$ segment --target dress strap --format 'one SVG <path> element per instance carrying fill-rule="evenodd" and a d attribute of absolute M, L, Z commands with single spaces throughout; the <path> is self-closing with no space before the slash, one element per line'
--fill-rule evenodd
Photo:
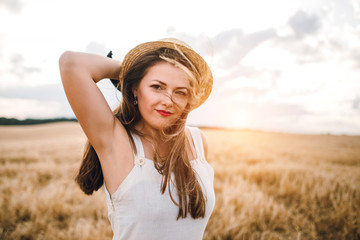
<path fill-rule="evenodd" d="M 143 145 L 141 140 L 139 136 L 134 133 L 131 132 L 131 135 L 133 139 L 135 144 L 136 150 L 135 149 L 134 152 L 134 158 L 135 164 L 137 164 L 141 166 L 144 165 L 145 161 L 145 157 Z M 136 154 L 135 152 L 136 151 Z"/>
<path fill-rule="evenodd" d="M 188 127 L 188 129 L 189 129 L 194 143 L 197 156 L 197 158 L 203 162 L 205 161 L 205 157 L 204 150 L 201 133 L 199 129 L 195 127 Z"/>

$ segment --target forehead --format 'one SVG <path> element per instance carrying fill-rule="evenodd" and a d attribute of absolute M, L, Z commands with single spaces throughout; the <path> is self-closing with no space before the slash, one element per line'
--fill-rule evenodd
<path fill-rule="evenodd" d="M 161 62 L 149 68 L 146 74 L 142 80 L 140 84 L 142 83 L 146 83 L 159 81 L 164 83 L 170 87 L 174 87 L 175 88 L 180 87 L 184 87 L 188 88 L 190 87 L 190 83 L 187 75 L 184 70 L 169 63 L 165 62 Z"/>

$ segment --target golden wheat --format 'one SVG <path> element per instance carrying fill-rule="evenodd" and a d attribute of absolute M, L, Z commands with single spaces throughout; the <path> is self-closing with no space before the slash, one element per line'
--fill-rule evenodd
<path fill-rule="evenodd" d="M 208 137 L 209 149 L 208 161 L 214 166 L 215 174 L 216 205 L 203 239 L 360 239 L 360 136 L 303 135 L 272 133 L 256 131 L 237 131 L 204 129 Z M 112 233 L 107 217 L 107 209 L 103 189 L 91 196 L 85 196 L 75 184 L 73 180 L 81 158 L 85 137 L 77 123 L 58 123 L 33 126 L 0 127 L 0 239 L 111 239 Z"/>

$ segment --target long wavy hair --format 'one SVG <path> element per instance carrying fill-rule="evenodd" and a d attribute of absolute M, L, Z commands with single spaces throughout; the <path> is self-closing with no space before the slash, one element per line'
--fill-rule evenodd
<path fill-rule="evenodd" d="M 152 143 L 154 158 L 154 165 L 157 170 L 162 176 L 160 191 L 163 195 L 168 190 L 170 197 L 173 202 L 179 209 L 177 219 L 187 217 L 188 213 L 195 219 L 204 217 L 205 213 L 205 198 L 195 173 L 191 166 L 187 152 L 183 149 L 190 149 L 190 145 L 185 133 L 185 125 L 188 114 L 191 108 L 191 104 L 196 98 L 193 88 L 197 85 L 196 81 L 198 74 L 194 66 L 188 59 L 185 54 L 177 50 L 166 48 L 160 48 L 160 49 L 150 52 L 142 56 L 136 61 L 125 75 L 123 81 L 123 85 L 117 87 L 121 90 L 123 98 L 121 103 L 118 108 L 114 110 L 114 114 L 123 125 L 126 130 L 133 147 L 136 151 L 134 141 L 131 136 L 131 132 L 149 139 Z M 160 137 L 162 141 L 166 141 L 171 147 L 170 151 L 165 157 L 160 155 L 158 149 L 157 141 L 152 141 L 156 135 L 146 136 L 135 129 L 136 125 L 142 118 L 137 105 L 134 105 L 134 100 L 133 90 L 137 88 L 140 82 L 146 74 L 149 68 L 161 62 L 167 62 L 181 68 L 187 73 L 191 88 L 188 103 L 180 118 L 174 123 L 160 130 Z M 90 195 L 97 190 L 103 185 L 103 176 L 99 159 L 92 145 L 87 141 L 80 169 L 75 179 L 84 193 Z M 177 197 L 173 195 L 172 190 L 175 186 Z"/>

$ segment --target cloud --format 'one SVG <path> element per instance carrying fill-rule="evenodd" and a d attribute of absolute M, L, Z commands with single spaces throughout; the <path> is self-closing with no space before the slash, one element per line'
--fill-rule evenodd
<path fill-rule="evenodd" d="M 270 117 L 272 116 L 279 117 L 303 116 L 305 115 L 312 114 L 302 105 L 298 104 L 278 103 L 266 103 L 259 106 L 258 105 L 258 110 L 262 112 L 262 114 L 261 112 L 262 117 Z"/>
<path fill-rule="evenodd" d="M 245 78 L 249 80 L 253 80 L 257 81 L 261 80 L 268 81 L 274 81 L 279 78 L 281 77 L 281 71 L 274 69 L 264 68 L 257 66 L 253 66 L 240 64 L 237 68 L 232 71 L 226 71 L 226 74 L 218 76 L 216 80 L 219 82 L 227 82 L 235 80 L 240 77 Z M 265 77 L 266 79 L 263 78 Z"/>
<path fill-rule="evenodd" d="M 354 50 L 350 52 L 350 56 L 349 56 L 352 62 L 352 67 L 355 69 L 359 69 L 360 71 L 360 49 L 358 48 L 359 49 L 354 49 Z M 360 43 L 359 46 L 360 48 Z"/>
<path fill-rule="evenodd" d="M 354 69 L 360 69 L 360 40 L 359 36 L 360 32 L 359 23 L 360 18 L 354 9 L 352 9 L 348 2 L 338 2 L 336 6 L 332 6 L 332 10 L 322 12 L 321 18 L 316 14 L 311 14 L 300 10 L 289 19 L 288 24 L 293 29 L 294 35 L 284 37 L 276 39 L 277 46 L 286 49 L 294 55 L 296 63 L 300 65 L 312 63 L 324 62 L 334 60 L 339 61 L 339 65 L 346 64 Z M 340 12 L 338 8 L 344 8 L 344 12 Z M 338 21 L 333 20 L 338 18 Z"/>
<path fill-rule="evenodd" d="M 42 85 L 31 87 L 20 86 L 16 87 L 0 88 L 0 116 L 18 116 L 22 118 L 33 117 L 41 118 L 52 117 L 73 117 L 74 115 L 68 102 L 62 85 L 60 83 L 54 84 Z M 97 84 L 111 108 L 113 109 L 118 105 L 121 98 L 121 93 L 113 86 L 109 80 L 99 81 Z"/>
<path fill-rule="evenodd" d="M 307 64 L 324 62 L 338 59 L 340 64 L 348 61 L 352 61 L 351 65 L 356 68 L 360 65 L 358 49 L 360 40 L 358 37 L 360 32 L 356 25 L 348 25 L 345 27 L 340 23 L 335 24 L 333 18 L 338 15 L 334 9 L 331 11 L 322 11 L 321 14 L 313 14 L 300 10 L 290 17 L 287 23 L 292 32 L 274 39 L 273 40 L 274 46 L 290 53 L 294 58 L 294 63 L 298 65 L 303 65 Z M 351 10 L 346 19 L 354 20 L 356 17 Z"/>
<path fill-rule="evenodd" d="M 26 87 L 22 86 L 3 88 L 0 89 L 0 116 L 23 118 L 41 118 L 64 117 L 73 117 L 74 115 L 69 104 L 66 99 L 64 91 L 60 84 L 50 84 L 48 85 L 43 85 L 32 87 Z"/>
<path fill-rule="evenodd" d="M 242 99 L 238 101 L 260 101 L 269 97 L 269 95 L 279 95 L 279 92 L 277 88 L 277 79 L 281 76 L 280 72 L 267 69 L 258 69 L 251 67 L 243 67 L 243 66 L 239 68 L 239 71 L 234 72 L 234 75 L 229 75 L 225 78 L 216 79 L 219 86 L 214 90 L 214 94 L 220 97 L 229 99 L 233 97 L 240 98 Z"/>
<path fill-rule="evenodd" d="M 4 50 L 4 44 L 5 40 L 4 42 L 5 38 L 5 34 L 1 33 L 0 34 L 0 61 L 4 60 L 3 59 L 4 51 L 3 48 Z"/>
<path fill-rule="evenodd" d="M 85 50 L 86 52 L 91 53 L 97 54 L 105 56 L 110 50 L 107 50 L 104 44 L 102 44 L 95 42 L 91 42 L 86 46 Z"/>
<path fill-rule="evenodd" d="M 356 96 L 352 103 L 352 109 L 356 110 L 360 109 L 360 95 L 359 95 L 357 96 Z"/>
<path fill-rule="evenodd" d="M 289 53 L 294 57 L 294 63 L 300 65 L 325 61 L 329 59 L 334 52 L 331 50 L 337 51 L 339 46 L 335 40 L 321 32 L 323 26 L 322 21 L 318 15 L 308 13 L 302 10 L 298 10 L 295 14 L 290 17 L 287 22 L 287 27 L 290 27 L 290 31 L 286 34 L 282 36 L 273 37 L 272 41 L 274 48 L 278 48 L 284 50 Z"/>
<path fill-rule="evenodd" d="M 242 59 L 250 52 L 263 42 L 270 39 L 278 37 L 277 36 L 275 29 L 271 28 L 266 29 L 248 34 L 245 34 L 243 30 L 239 28 L 224 31 L 211 38 L 205 35 L 193 34 L 179 32 L 173 27 L 167 28 L 167 34 L 174 36 L 188 43 L 203 57 L 214 57 L 216 62 L 216 68 L 222 68 L 228 71 L 232 68 L 239 67 Z"/>
<path fill-rule="evenodd" d="M 215 55 L 218 55 L 218 59 L 217 63 L 219 68 L 223 68 L 229 70 L 235 68 L 239 66 L 243 58 L 259 45 L 265 41 L 277 37 L 276 31 L 271 28 L 249 34 L 244 34 L 243 29 L 234 29 L 222 32 L 215 36 L 213 40 Z"/>
<path fill-rule="evenodd" d="M 178 32 L 175 27 L 171 26 L 172 27 L 167 28 L 166 33 L 169 36 L 173 36 L 176 38 L 180 39 L 188 44 L 190 44 L 193 49 L 203 57 L 205 58 L 210 57 L 212 57 L 213 51 L 214 51 L 213 46 L 212 39 L 207 36 L 203 34 L 192 34 L 185 32 Z"/>
<path fill-rule="evenodd" d="M 0 8 L 6 8 L 6 9 L 15 13 L 17 13 L 21 11 L 23 7 L 23 3 L 19 0 L 0 0 Z"/>
<path fill-rule="evenodd" d="M 68 102 L 61 84 L 49 84 L 47 85 L 43 85 L 31 87 L 20 86 L 16 87 L 0 88 L 0 116 L 22 118 L 42 118 L 65 117 L 75 117 Z"/>
<path fill-rule="evenodd" d="M 41 70 L 39 67 L 30 67 L 25 64 L 25 60 L 23 56 L 21 54 L 15 53 L 10 57 L 9 62 L 10 66 L 7 72 L 13 75 L 14 75 L 20 80 L 26 79 L 28 75 L 30 75 L 34 73 L 38 73 L 42 71 Z"/>
<path fill-rule="evenodd" d="M 314 42 L 311 46 L 309 43 L 301 41 L 293 41 L 289 44 L 287 46 L 287 50 L 292 53 L 295 57 L 295 63 L 301 65 L 312 63 L 322 62 L 325 61 L 329 59 L 326 53 L 329 48 L 328 44 L 325 42 L 314 39 Z"/>
<path fill-rule="evenodd" d="M 66 101 L 66 97 L 62 86 L 59 82 L 59 84 L 52 84 L 36 86 L 32 87 L 26 86 L 21 86 L 5 88 L 0 89 L 0 97 L 12 99 L 10 98 L 25 99 L 29 99 L 43 101 Z"/>
<path fill-rule="evenodd" d="M 314 34 L 321 28 L 321 22 L 319 18 L 315 15 L 310 14 L 301 10 L 298 10 L 291 18 L 290 16 L 289 23 L 290 27 L 292 28 L 298 38 L 301 38 L 307 35 Z"/>
<path fill-rule="evenodd" d="M 360 13 L 360 1 L 356 0 L 350 0 L 350 2 L 349 2 L 352 7 L 353 8 L 355 13 Z"/>
<path fill-rule="evenodd" d="M 75 117 L 71 110 L 69 104 L 64 103 L 56 101 L 43 101 L 32 99 L 25 99 L 11 98 L 13 99 L 5 98 L 0 98 L 0 116 L 7 117 L 14 117 L 22 119 L 27 118 L 43 118 L 66 117 Z"/>
<path fill-rule="evenodd" d="M 262 129 L 263 130 L 286 131 L 289 129 L 296 131 L 291 124 L 297 121 L 297 125 L 302 125 L 302 119 L 310 119 L 315 113 L 309 111 L 306 107 L 301 104 L 269 101 L 259 101 L 259 99 L 252 99 L 251 97 L 242 95 L 243 93 L 248 94 L 248 89 L 243 89 L 246 91 L 235 94 L 224 94 L 221 96 L 211 96 L 207 102 L 198 109 L 192 112 L 189 117 L 189 123 L 197 125 L 216 126 L 242 128 Z"/>

